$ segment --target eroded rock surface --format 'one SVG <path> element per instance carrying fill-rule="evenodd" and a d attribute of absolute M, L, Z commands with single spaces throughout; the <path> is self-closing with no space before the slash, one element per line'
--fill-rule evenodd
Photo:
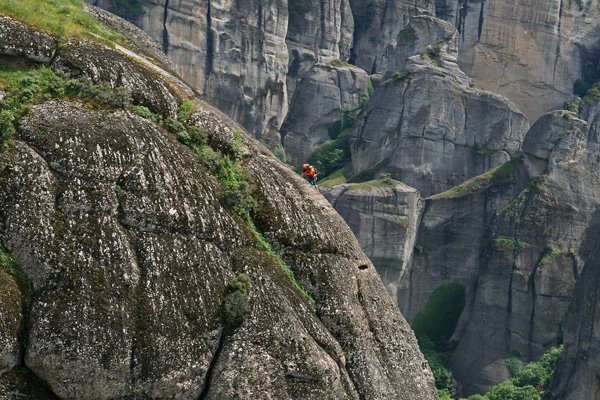
<path fill-rule="evenodd" d="M 338 132 L 343 129 L 341 125 L 345 110 L 359 106 L 361 97 L 367 92 L 368 78 L 367 74 L 361 69 L 350 66 L 338 67 L 326 64 L 316 64 L 305 74 L 298 86 L 290 105 L 290 110 L 281 128 L 285 135 L 283 143 L 285 148 L 297 163 L 301 163 L 308 158 L 315 148 L 327 140 L 331 140 L 329 133 L 335 124 L 339 123 Z"/>
<path fill-rule="evenodd" d="M 33 285 L 34 294 L 26 331 L 25 366 L 45 381 L 59 398 L 90 399 L 134 398 L 223 399 L 256 398 L 273 399 L 435 399 L 433 377 L 411 331 L 347 225 L 322 196 L 251 137 L 225 115 L 201 99 L 189 97 L 190 88 L 169 77 L 168 66 L 149 67 L 150 60 L 85 41 L 66 44 L 54 65 L 114 85 L 126 85 L 129 70 L 147 79 L 129 88 L 140 91 L 155 78 L 153 90 L 144 94 L 164 117 L 172 114 L 183 97 L 195 103 L 197 109 L 187 122 L 208 131 L 210 146 L 240 161 L 258 205 L 254 223 L 315 299 L 314 308 L 267 251 L 260 251 L 251 227 L 238 214 L 224 206 L 222 187 L 208 164 L 159 125 L 123 109 L 98 108 L 73 100 L 53 100 L 34 105 L 19 125 L 13 142 L 0 152 L 0 238 Z M 233 330 L 222 314 L 228 283 L 242 272 L 252 281 L 248 295 L 250 313 Z M 0 380 L 14 394 L 28 396 L 20 386 L 25 381 L 12 370 Z M 2 322 L 9 313 L 3 303 Z"/>
<path fill-rule="evenodd" d="M 377 88 L 356 123 L 351 146 L 353 172 L 359 173 L 386 159 L 391 161 L 384 171 L 391 173 L 392 177 L 418 189 L 424 197 L 447 190 L 455 185 L 500 165 L 519 149 L 529 126 L 527 119 L 508 99 L 491 93 L 471 88 L 469 79 L 457 68 L 454 57 L 442 54 L 439 60 L 434 60 L 439 66 L 418 56 L 411 57 L 411 63 L 403 73 L 389 74 Z"/>

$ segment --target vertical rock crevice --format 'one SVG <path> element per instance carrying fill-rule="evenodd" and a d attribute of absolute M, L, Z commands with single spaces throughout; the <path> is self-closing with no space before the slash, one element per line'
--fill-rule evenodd
<path fill-rule="evenodd" d="M 162 26 L 163 24 L 162 41 L 162 49 L 165 54 L 168 54 L 169 40 L 169 36 L 168 32 L 167 25 L 168 10 L 169 0 L 165 0 L 165 4 L 164 8 Z"/>

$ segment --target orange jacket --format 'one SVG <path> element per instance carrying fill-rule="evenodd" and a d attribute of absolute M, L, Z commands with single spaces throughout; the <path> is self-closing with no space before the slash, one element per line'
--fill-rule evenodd
<path fill-rule="evenodd" d="M 316 175 L 316 171 L 314 167 L 311 166 L 307 169 L 303 171 L 302 176 L 306 175 L 310 177 L 314 177 Z"/>

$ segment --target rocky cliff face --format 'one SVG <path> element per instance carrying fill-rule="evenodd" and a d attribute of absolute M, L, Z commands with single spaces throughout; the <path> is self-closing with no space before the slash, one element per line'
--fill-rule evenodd
<path fill-rule="evenodd" d="M 509 97 L 533 121 L 549 110 L 561 108 L 564 100 L 572 96 L 573 83 L 576 79 L 585 77 L 588 62 L 596 66 L 600 49 L 596 34 L 599 24 L 597 3 L 593 1 L 551 1 L 543 4 L 539 2 L 485 1 L 467 1 L 459 3 L 441 0 L 436 2 L 436 12 L 438 16 L 454 23 L 460 33 L 461 40 L 459 57 L 461 68 L 483 88 Z"/>
<path fill-rule="evenodd" d="M 290 104 L 289 112 L 281 128 L 285 134 L 283 145 L 292 157 L 295 163 L 301 163 L 308 158 L 315 148 L 327 140 L 331 139 L 329 133 L 336 123 L 341 123 L 345 111 L 359 106 L 361 97 L 366 93 L 369 79 L 366 73 L 361 69 L 351 66 L 336 66 L 328 64 L 316 64 L 307 72 L 299 83 Z M 338 131 L 342 129 L 340 124 Z"/>
<path fill-rule="evenodd" d="M 598 252 L 598 211 L 594 212 L 592 219 L 595 223 L 586 231 L 585 250 L 589 256 L 574 290 L 573 299 L 564 320 L 565 346 L 561 357 L 557 363 L 550 387 L 543 396 L 543 400 L 572 399 L 597 399 L 600 395 L 600 370 L 598 348 L 598 334 L 594 327 L 598 322 L 598 313 L 597 306 L 599 302 L 598 295 L 599 270 L 598 263 L 600 256 Z"/>
<path fill-rule="evenodd" d="M 388 74 L 376 90 L 357 122 L 353 132 L 352 155 L 352 166 L 354 173 L 363 171 L 386 159 L 391 161 L 384 171 L 391 173 L 393 177 L 417 189 L 425 196 L 445 191 L 455 185 L 500 165 L 518 150 L 529 125 L 526 117 L 506 98 L 472 88 L 470 80 L 457 68 L 454 57 L 441 53 L 437 60 L 413 56 L 410 64 L 402 74 Z"/>
<path fill-rule="evenodd" d="M 385 186 L 378 182 L 368 184 L 347 184 L 335 186 L 332 190 L 325 192 L 325 196 L 348 224 L 357 238 L 363 250 L 372 261 L 393 298 L 397 298 L 397 283 L 402 281 L 412 254 L 417 232 L 424 205 L 418 191 L 397 181 L 392 186 Z"/>
<path fill-rule="evenodd" d="M 410 329 L 348 227 L 325 199 L 260 145 L 225 115 L 192 94 L 190 89 L 168 73 L 168 68 L 121 47 L 111 48 L 87 40 L 69 41 L 59 48 L 50 37 L 56 55 L 52 66 L 130 89 L 134 97 L 165 117 L 173 114 L 183 99 L 194 102 L 196 110 L 186 123 L 206 131 L 213 150 L 228 155 L 242 167 L 258 205 L 250 225 L 226 205 L 224 188 L 210 168 L 210 161 L 202 159 L 156 123 L 124 109 L 98 108 L 76 100 L 54 100 L 36 104 L 18 126 L 14 141 L 0 152 L 0 239 L 32 284 L 31 310 L 26 320 L 20 312 L 24 291 L 4 269 L 0 271 L 2 305 L 0 309 L 0 373 L 24 365 L 47 382 L 51 390 L 61 398 L 78 399 L 93 398 L 314 399 L 435 399 L 433 378 Z M 233 328 L 222 312 L 230 298 L 231 284 L 241 272 L 250 278 L 247 313 Z M 37 54 L 40 50 L 29 37 L 39 33 L 5 17 L 0 32 L 9 32 L 15 24 L 24 35 L 19 55 Z M 9 399 L 28 394 L 21 390 L 23 377 L 11 373 L 0 378 L 0 388 L 10 387 Z M 279 266 L 284 261 L 314 298 L 313 306 Z"/>
<path fill-rule="evenodd" d="M 452 365 L 456 377 L 463 382 L 467 393 L 479 392 L 508 376 L 504 363 L 505 354 L 512 349 L 518 349 L 526 360 L 537 360 L 545 350 L 555 343 L 557 330 L 567 309 L 572 291 L 582 269 L 582 244 L 597 204 L 596 186 L 591 183 L 597 181 L 597 152 L 587 139 L 588 124 L 562 111 L 558 111 L 542 117 L 529 131 L 523 144 L 523 155 L 490 174 L 486 174 L 463 185 L 461 189 L 432 197 L 426 205 L 416 243 L 427 250 L 425 254 L 413 257 L 412 264 L 398 290 L 398 302 L 410 321 L 420 309 L 433 289 L 446 281 L 462 282 L 467 289 L 467 305 L 456 335 L 460 340 Z"/>

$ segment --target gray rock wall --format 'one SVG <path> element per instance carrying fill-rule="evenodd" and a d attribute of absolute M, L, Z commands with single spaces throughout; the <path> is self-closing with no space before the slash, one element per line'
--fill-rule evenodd
<path fill-rule="evenodd" d="M 315 64 L 304 76 L 299 83 L 290 104 L 290 108 L 281 129 L 285 134 L 283 145 L 292 157 L 295 164 L 300 164 L 307 159 L 316 147 L 326 141 L 331 139 L 328 132 L 334 123 L 342 121 L 344 112 L 351 108 L 359 106 L 361 96 L 367 92 L 368 75 L 361 69 L 350 66 L 338 67 L 326 64 Z"/>
<path fill-rule="evenodd" d="M 351 145 L 353 173 L 358 173 L 371 167 L 388 157 L 392 161 L 383 171 L 391 173 L 392 177 L 418 189 L 424 197 L 447 190 L 453 186 L 500 165 L 519 149 L 529 125 L 526 117 L 506 98 L 472 88 L 469 79 L 457 69 L 452 56 L 442 55 L 439 67 L 417 56 L 411 58 L 411 63 L 403 74 L 387 75 L 387 79 L 378 86 L 370 101 L 357 120 Z"/>

